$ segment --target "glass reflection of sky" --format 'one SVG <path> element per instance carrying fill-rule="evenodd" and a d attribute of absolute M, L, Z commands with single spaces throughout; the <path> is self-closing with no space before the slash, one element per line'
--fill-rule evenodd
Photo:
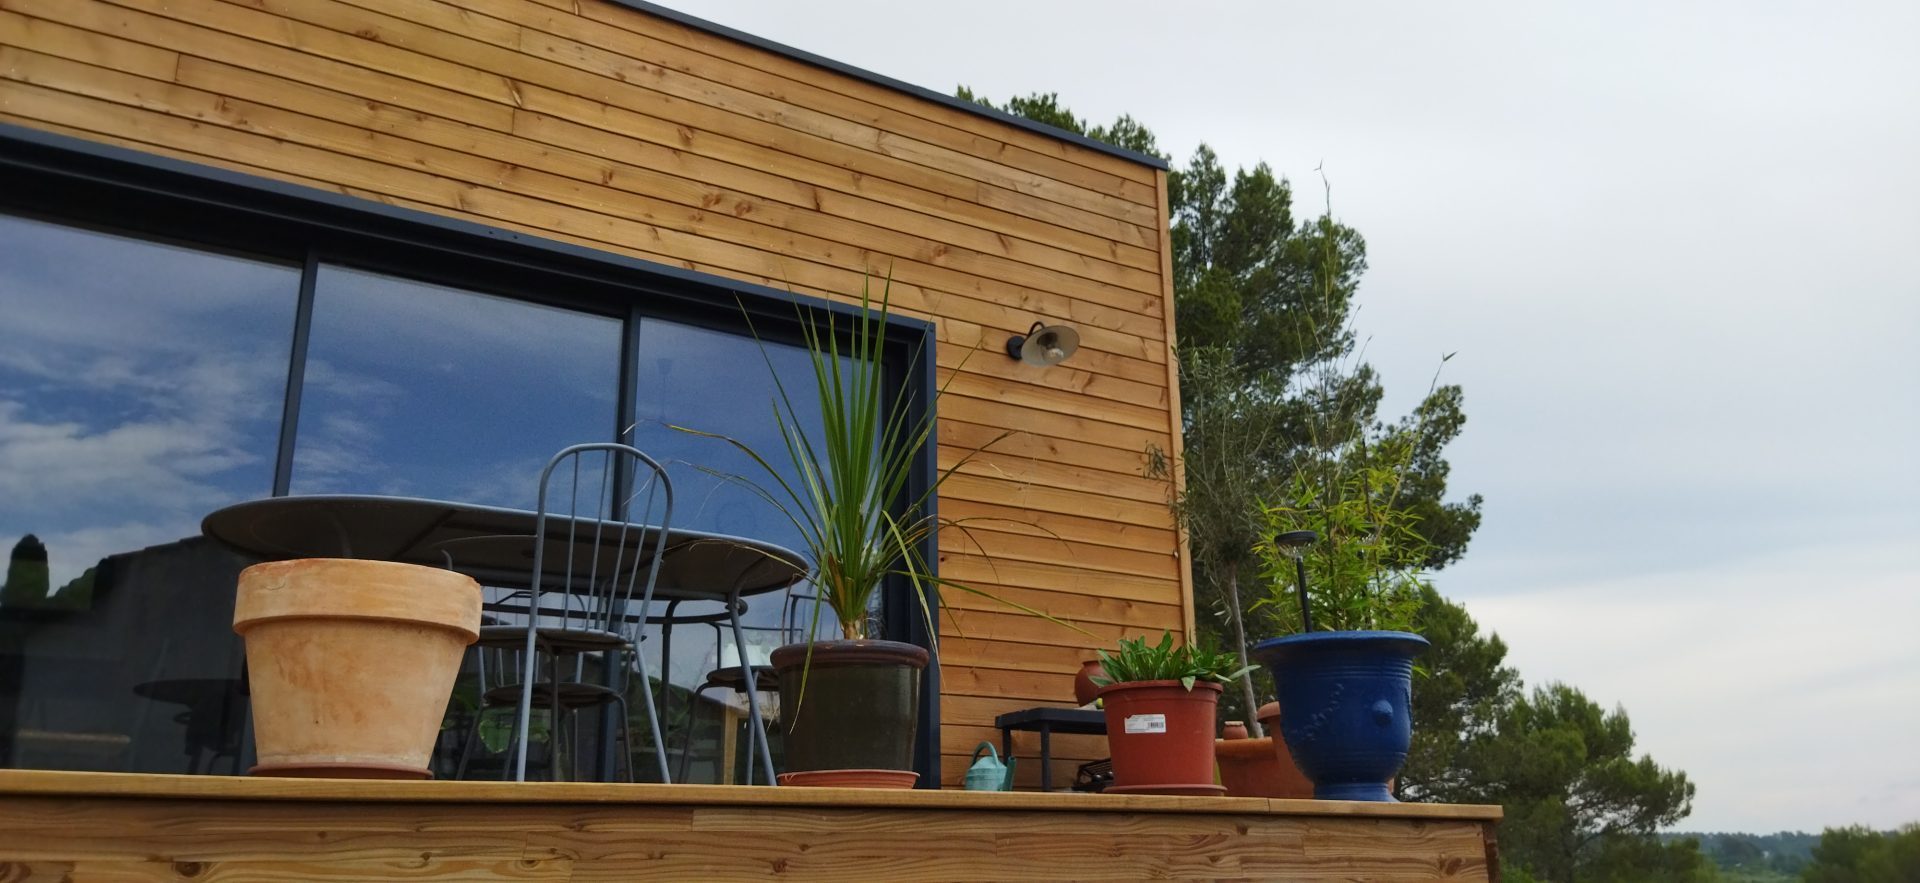
<path fill-rule="evenodd" d="M 533 509 L 539 471 L 553 453 L 570 444 L 614 438 L 622 326 L 619 320 L 530 304 L 334 266 L 324 266 L 316 282 L 314 314 L 292 480 L 293 493 L 367 493 L 427 497 Z"/>
<path fill-rule="evenodd" d="M 750 491 L 700 468 L 741 477 L 771 489 L 766 472 L 743 453 L 724 442 L 672 430 L 670 424 L 730 436 L 757 451 L 790 482 L 797 479 L 780 436 L 773 409 L 777 390 L 768 366 L 780 376 L 808 433 L 817 433 L 821 420 L 810 357 L 804 348 L 772 342 L 762 343 L 749 336 L 648 318 L 641 325 L 634 444 L 663 462 L 673 477 L 676 499 L 675 525 L 757 538 L 804 551 L 800 533 L 789 518 Z M 748 624 L 757 627 L 748 639 L 757 645 L 754 662 L 765 662 L 764 652 L 780 643 L 783 598 L 774 596 L 749 600 Z M 717 657 L 709 644 L 701 664 L 709 667 L 734 660 L 730 647 Z M 682 653 L 676 643 L 674 680 L 682 681 Z M 798 616 L 804 621 L 812 609 L 804 605 Z M 827 631 L 832 631 L 830 614 L 824 614 Z"/>
<path fill-rule="evenodd" d="M 26 533 L 35 533 L 48 547 L 54 591 L 105 556 L 198 535 L 199 518 L 221 505 L 270 493 L 300 269 L 0 215 L 0 541 L 8 551 Z"/>
<path fill-rule="evenodd" d="M 800 534 L 788 518 L 748 490 L 702 470 L 709 469 L 771 487 L 763 470 L 743 453 L 722 442 L 668 429 L 670 423 L 735 438 L 760 454 L 789 481 L 797 480 L 779 433 L 773 409 L 777 391 L 767 363 L 780 375 L 804 425 L 812 432 L 821 422 L 810 357 L 802 347 L 769 342 L 763 345 L 752 337 L 648 318 L 642 322 L 636 405 L 636 445 L 667 464 L 674 478 L 677 501 L 676 522 L 686 526 L 760 538 L 797 549 L 802 547 Z"/>

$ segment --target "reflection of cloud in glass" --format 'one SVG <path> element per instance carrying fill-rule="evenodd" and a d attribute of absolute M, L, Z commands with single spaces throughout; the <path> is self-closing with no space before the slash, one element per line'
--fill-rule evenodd
<path fill-rule="evenodd" d="M 352 492 L 422 496 L 531 508 L 539 469 L 554 452 L 569 444 L 613 438 L 622 324 L 615 320 L 328 265 L 317 280 L 309 366 L 295 453 L 293 489 L 296 493 Z"/>
<path fill-rule="evenodd" d="M 760 539 L 799 549 L 802 537 L 790 518 L 751 491 L 722 476 L 737 476 L 765 487 L 770 485 L 764 470 L 745 454 L 722 441 L 694 436 L 668 428 L 671 423 L 735 438 L 761 454 L 791 483 L 796 480 L 774 417 L 774 402 L 778 392 L 769 370 L 778 372 L 807 431 L 816 432 L 821 422 L 810 357 L 803 347 L 770 342 L 763 344 L 752 337 L 648 318 L 640 330 L 641 372 L 635 410 L 643 418 L 635 430 L 636 445 L 668 464 L 678 496 L 677 525 Z M 750 600 L 747 621 L 757 627 L 776 627 L 781 622 L 781 596 Z"/>
<path fill-rule="evenodd" d="M 294 268 L 0 215 L 0 293 L 5 293 L 5 322 L 0 324 L 0 543 L 33 531 L 46 540 L 56 584 L 75 577 L 105 554 L 193 535 L 200 515 L 224 502 L 268 494 L 299 273 Z"/>

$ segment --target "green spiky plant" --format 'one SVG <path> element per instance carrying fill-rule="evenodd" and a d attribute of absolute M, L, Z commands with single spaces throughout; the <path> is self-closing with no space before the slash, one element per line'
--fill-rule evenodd
<path fill-rule="evenodd" d="M 1253 666 L 1238 666 L 1235 654 L 1208 647 L 1176 645 L 1170 631 L 1164 631 L 1159 644 L 1148 644 L 1146 638 L 1120 639 L 1117 652 L 1097 651 L 1105 675 L 1095 675 L 1090 679 L 1097 685 L 1162 680 L 1177 680 L 1190 692 L 1198 681 L 1205 680 L 1225 685 L 1252 670 Z"/>
<path fill-rule="evenodd" d="M 745 488 L 784 514 L 801 534 L 822 602 L 837 616 L 845 639 L 868 638 L 874 595 L 890 575 L 906 579 L 931 633 L 942 586 L 968 592 L 1079 630 L 1047 614 L 936 575 L 923 554 L 923 543 L 946 528 L 967 529 L 960 521 L 932 516 L 930 503 L 940 486 L 975 455 L 1013 433 L 1009 429 L 962 457 L 916 495 L 908 495 L 918 453 L 930 442 L 935 429 L 932 406 L 948 387 L 943 383 L 916 419 L 908 386 L 888 395 L 883 360 L 887 342 L 891 277 L 886 278 L 876 305 L 869 275 L 863 282 L 859 311 L 852 317 L 836 317 L 833 311 L 796 308 L 823 422 L 818 433 L 807 433 L 788 387 L 761 346 L 777 392 L 772 410 L 795 478 L 791 480 L 751 446 L 727 436 L 681 427 L 675 429 L 727 442 L 764 470 L 766 483 L 712 470 L 704 470 Z M 911 362 L 929 355 L 916 349 Z M 813 627 L 818 625 L 819 605 L 815 605 Z M 809 645 L 817 628 L 808 628 Z"/>

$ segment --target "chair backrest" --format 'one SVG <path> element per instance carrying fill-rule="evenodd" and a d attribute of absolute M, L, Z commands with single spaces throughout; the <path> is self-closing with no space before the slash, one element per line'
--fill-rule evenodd
<path fill-rule="evenodd" d="M 632 446 L 616 443 L 594 443 L 569 446 L 553 456 L 541 473 L 528 602 L 542 628 L 584 629 L 618 633 L 632 639 L 637 624 L 645 622 L 667 542 L 673 507 L 672 483 L 661 464 Z M 560 597 L 543 600 L 543 596 L 555 593 Z"/>

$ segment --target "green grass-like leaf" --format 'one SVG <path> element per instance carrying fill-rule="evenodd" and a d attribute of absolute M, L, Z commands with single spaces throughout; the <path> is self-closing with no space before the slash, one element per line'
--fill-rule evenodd
<path fill-rule="evenodd" d="M 804 430 L 793 392 L 775 369 L 766 345 L 747 319 L 776 387 L 771 411 L 794 479 L 789 480 L 769 459 L 738 439 L 677 425 L 676 430 L 721 441 L 744 453 L 764 474 L 764 482 L 708 469 L 703 470 L 749 490 L 782 513 L 800 533 L 821 602 L 837 616 L 846 639 L 867 638 L 875 594 L 890 575 L 906 579 L 932 635 L 942 587 L 979 595 L 1088 635 L 1085 630 L 1037 610 L 937 576 L 922 552 L 922 544 L 956 522 L 929 515 L 931 500 L 948 478 L 980 452 L 1012 434 L 1005 431 L 940 472 L 922 493 L 909 495 L 917 454 L 932 441 L 935 427 L 931 416 L 913 417 L 911 386 L 886 394 L 885 354 L 890 303 L 890 275 L 876 303 L 869 277 L 863 282 L 859 312 L 847 319 L 831 311 L 796 307 L 822 423 L 818 433 Z M 934 393 L 935 403 L 959 372 L 958 367 Z M 910 361 L 931 357 L 915 348 Z M 933 414 L 932 401 L 921 415 Z"/>

